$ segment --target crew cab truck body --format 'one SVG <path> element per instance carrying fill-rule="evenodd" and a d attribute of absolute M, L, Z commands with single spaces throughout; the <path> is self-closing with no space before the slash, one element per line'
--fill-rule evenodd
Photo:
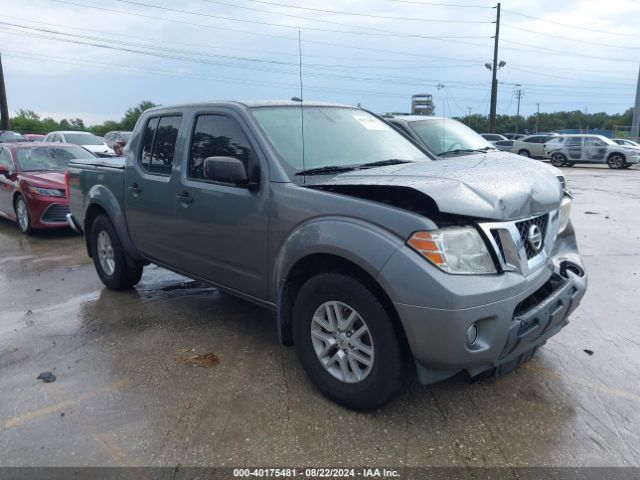
<path fill-rule="evenodd" d="M 285 345 L 295 345 L 304 368 L 315 385 L 331 399 L 354 409 L 376 408 L 396 396 L 416 369 L 422 383 L 432 383 L 466 370 L 473 376 L 504 373 L 532 357 L 537 348 L 564 327 L 586 290 L 586 276 L 569 216 L 570 198 L 559 170 L 527 159 L 520 162 L 490 156 L 439 161 L 377 117 L 361 109 L 341 105 L 286 102 L 224 102 L 163 107 L 146 111 L 137 122 L 126 158 L 72 162 L 68 168 L 71 226 L 84 231 L 87 247 L 102 281 L 112 289 L 130 288 L 139 281 L 144 264 L 152 262 L 275 310 L 280 338 Z"/>

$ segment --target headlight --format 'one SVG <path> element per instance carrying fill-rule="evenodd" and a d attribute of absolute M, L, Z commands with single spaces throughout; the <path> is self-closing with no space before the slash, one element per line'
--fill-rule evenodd
<path fill-rule="evenodd" d="M 65 193 L 64 190 L 55 189 L 51 189 L 31 186 L 29 189 L 32 193 L 43 196 L 56 197 L 65 197 Z"/>
<path fill-rule="evenodd" d="M 479 274 L 496 273 L 496 269 L 490 254 L 484 241 L 476 229 L 472 227 L 464 227 L 460 228 L 449 228 L 427 232 L 416 232 L 406 243 L 432 263 L 447 273 L 458 274 Z"/>
<path fill-rule="evenodd" d="M 559 225 L 558 234 L 561 234 L 566 228 L 568 224 L 570 218 L 571 208 L 571 200 L 569 197 L 565 196 L 562 201 L 560 207 L 559 221 Z"/>

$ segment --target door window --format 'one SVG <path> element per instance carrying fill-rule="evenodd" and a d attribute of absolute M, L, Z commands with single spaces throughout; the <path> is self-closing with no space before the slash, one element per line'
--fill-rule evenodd
<path fill-rule="evenodd" d="M 12 157 L 9 151 L 5 148 L 1 148 L 0 151 L 0 165 L 7 166 L 9 169 L 9 171 L 13 171 L 13 164 Z"/>
<path fill-rule="evenodd" d="M 173 116 L 155 117 L 148 120 L 143 139 L 143 146 L 140 161 L 141 167 L 150 173 L 167 176 L 171 174 L 176 143 L 182 119 L 178 114 Z"/>
<path fill-rule="evenodd" d="M 243 162 L 251 179 L 256 177 L 250 173 L 257 167 L 255 153 L 240 125 L 234 120 L 226 116 L 210 114 L 212 115 L 198 115 L 193 134 L 187 172 L 189 178 L 195 180 L 206 181 L 204 174 L 204 160 L 209 157 L 218 156 L 223 156 L 236 158 Z"/>

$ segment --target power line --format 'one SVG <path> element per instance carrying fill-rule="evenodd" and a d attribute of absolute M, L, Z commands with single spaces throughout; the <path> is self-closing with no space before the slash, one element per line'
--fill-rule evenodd
<path fill-rule="evenodd" d="M 563 56 L 568 57 L 593 59 L 611 62 L 624 63 L 636 63 L 636 61 L 630 58 L 603 57 L 588 55 L 573 52 L 551 49 L 544 47 L 542 50 L 540 46 L 505 39 L 504 41 L 511 44 L 520 46 L 531 47 L 527 49 L 508 47 L 500 47 L 503 49 L 524 52 L 534 53 L 546 55 Z"/>
<path fill-rule="evenodd" d="M 616 48 L 628 50 L 640 50 L 640 47 L 635 47 L 624 45 L 615 45 L 598 42 L 576 39 L 548 33 L 549 32 L 539 32 L 532 30 L 514 26 L 506 24 L 502 24 L 502 26 L 507 28 L 526 32 L 546 37 L 550 37 L 583 44 L 587 44 L 610 48 Z"/>
<path fill-rule="evenodd" d="M 284 39 L 294 41 L 294 37 L 261 32 L 241 30 L 232 28 L 198 23 L 181 20 L 173 18 L 165 18 L 141 13 L 83 4 L 64 0 L 50 0 L 50 1 L 63 4 L 92 9 L 151 19 L 167 22 L 177 23 L 211 29 L 229 31 L 245 34 Z M 379 49 L 339 43 L 327 42 L 316 40 L 304 40 L 303 43 L 312 43 L 314 44 L 381 53 L 387 53 L 397 55 L 401 55 L 416 58 L 427 58 L 451 60 L 451 58 L 434 56 L 384 49 Z M 477 46 L 466 42 L 456 42 L 450 39 L 449 42 L 467 44 Z M 476 61 L 464 59 L 460 59 L 457 61 L 474 62 Z"/>
<path fill-rule="evenodd" d="M 492 6 L 484 6 L 465 4 L 457 4 L 441 3 L 425 1 L 405 0 L 387 0 L 393 2 L 413 4 L 423 5 L 438 6 L 454 7 L 465 8 L 475 8 L 486 9 L 495 8 Z"/>
<path fill-rule="evenodd" d="M 621 36 L 640 37 L 640 35 L 638 34 L 622 33 L 618 31 L 612 32 L 594 29 L 563 23 L 529 15 L 505 9 L 504 12 L 514 15 L 549 23 L 580 30 L 603 34 Z M 397 0 L 391 0 L 394 1 L 399 1 Z"/>
<path fill-rule="evenodd" d="M 310 11 L 342 15 L 371 18 L 394 20 L 422 22 L 437 23 L 454 23 L 477 24 L 484 24 L 491 23 L 490 21 L 474 20 L 459 20 L 437 19 L 431 19 L 408 17 L 402 17 L 361 13 L 331 10 L 293 5 L 260 0 L 246 0 L 250 2 L 275 6 Z M 232 6 L 239 8 L 249 9 L 264 12 L 317 21 L 324 21 L 319 19 L 297 16 L 289 14 L 272 12 L 261 9 L 253 9 L 246 7 L 236 5 L 212 0 L 199 0 L 204 2 L 223 5 Z M 335 23 L 329 22 L 326 23 Z"/>
<path fill-rule="evenodd" d="M 490 38 L 483 36 L 461 36 L 457 35 L 449 36 L 431 36 L 379 30 L 371 28 L 344 24 L 339 24 L 353 28 L 366 28 L 369 32 L 325 29 L 314 27 L 303 27 L 306 30 L 332 33 L 388 37 L 419 38 L 443 41 L 452 41 L 449 39 L 475 39 Z M 190 11 L 139 2 L 131 0 L 114 0 L 121 3 L 157 9 L 170 12 L 231 21 L 294 29 L 299 30 L 302 26 L 280 24 L 255 20 L 241 19 L 199 12 Z M 451 42 L 454 43 L 465 43 L 461 42 Z M 52 0 L 56 2 L 62 0 Z M 250 8 L 248 7 L 238 7 L 241 8 Z"/>

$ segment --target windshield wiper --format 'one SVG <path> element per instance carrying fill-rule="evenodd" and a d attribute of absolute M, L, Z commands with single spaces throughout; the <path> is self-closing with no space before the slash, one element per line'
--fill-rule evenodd
<path fill-rule="evenodd" d="M 367 163 L 359 165 L 358 168 L 370 168 L 391 165 L 402 164 L 406 163 L 410 163 L 412 162 L 408 160 L 394 159 L 387 159 L 389 160 L 385 160 Z"/>
<path fill-rule="evenodd" d="M 355 167 L 340 166 L 334 165 L 336 166 L 326 166 L 304 170 L 297 172 L 296 175 L 305 175 L 326 174 L 337 173 L 351 171 L 355 169 Z"/>
<path fill-rule="evenodd" d="M 456 149 L 439 153 L 438 152 L 437 156 L 443 156 L 449 154 L 467 153 L 486 152 L 490 150 L 496 150 L 496 148 L 494 147 L 487 147 L 489 146 L 477 149 Z"/>

